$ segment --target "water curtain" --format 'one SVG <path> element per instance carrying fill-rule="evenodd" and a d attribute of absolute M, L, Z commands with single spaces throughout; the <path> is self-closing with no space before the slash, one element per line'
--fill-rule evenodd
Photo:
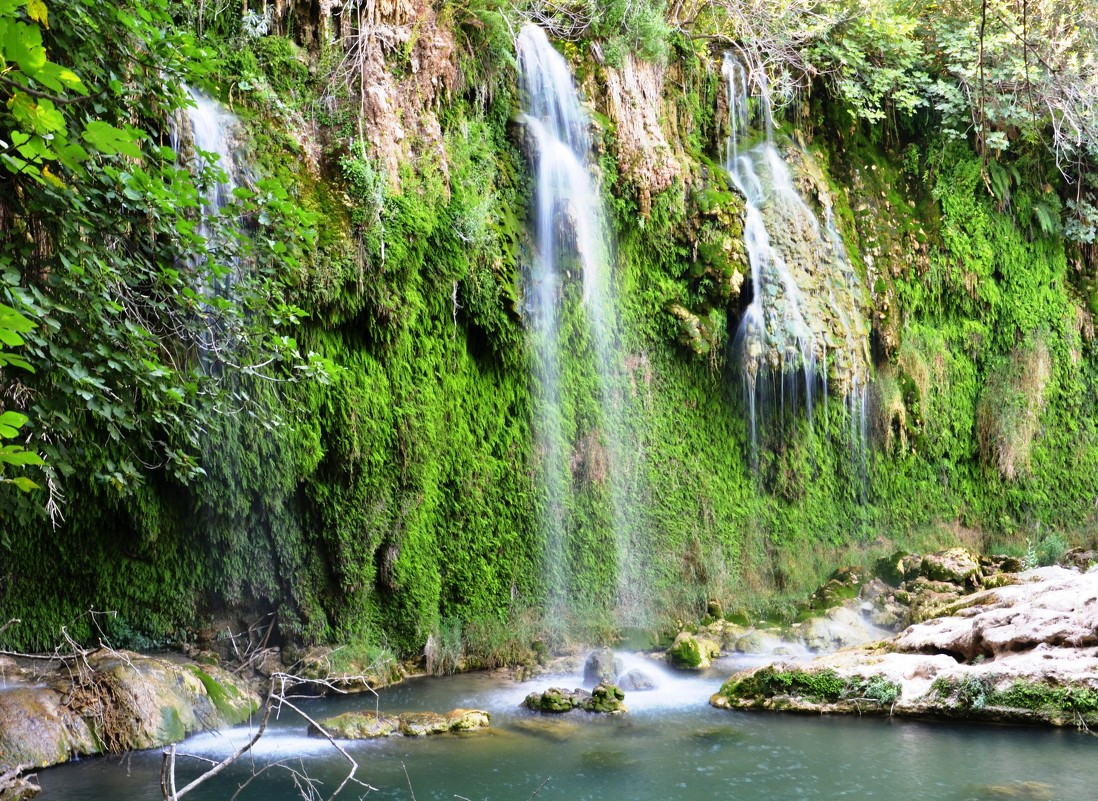
<path fill-rule="evenodd" d="M 577 590 L 569 567 L 581 536 L 590 544 L 594 529 L 607 530 L 617 574 L 614 603 L 632 617 L 644 595 L 635 577 L 627 495 L 627 460 L 623 443 L 624 397 L 614 298 L 610 278 L 610 248 L 599 197 L 589 166 L 590 125 L 567 64 L 540 28 L 530 23 L 521 29 L 517 42 L 526 146 L 535 174 L 533 229 L 535 250 L 525 285 L 525 313 L 535 345 L 534 387 L 540 473 L 546 494 L 543 518 L 546 576 L 550 608 L 566 611 Z M 599 496 L 598 509 L 584 505 L 579 492 Z"/>

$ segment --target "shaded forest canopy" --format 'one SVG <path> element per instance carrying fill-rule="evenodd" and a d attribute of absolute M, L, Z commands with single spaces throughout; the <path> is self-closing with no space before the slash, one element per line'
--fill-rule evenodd
<path fill-rule="evenodd" d="M 529 260 L 532 181 L 523 147 L 513 38 L 524 22 L 540 23 L 566 57 L 593 112 L 596 171 L 615 238 L 614 275 L 630 398 L 627 426 L 637 452 L 634 541 L 666 618 L 695 614 L 712 597 L 749 610 L 810 587 L 838 562 L 922 541 L 964 538 L 985 548 L 1059 547 L 1094 538 L 1098 475 L 1098 382 L 1094 316 L 1098 309 L 1098 11 L 1071 0 L 828 3 L 809 0 L 530 2 L 224 2 L 0 0 L 0 617 L 22 619 L 3 636 L 18 648 L 47 648 L 72 620 L 76 638 L 94 638 L 85 609 L 113 610 L 105 634 L 124 644 L 152 645 L 231 620 L 275 612 L 283 638 L 364 642 L 411 654 L 448 631 L 488 640 L 536 623 L 544 598 L 543 488 L 537 484 L 522 277 Z M 863 289 L 873 359 L 869 456 L 863 468 L 851 459 L 842 404 L 817 409 L 813 425 L 776 425 L 753 459 L 734 336 L 744 305 L 743 202 L 722 168 L 729 113 L 720 60 L 732 50 L 775 103 L 779 140 L 810 203 L 827 196 Z M 577 403 L 565 434 L 574 470 L 567 572 L 573 576 L 575 626 L 596 638 L 614 632 L 615 560 L 598 460 L 599 421 Z M 251 167 L 225 213 L 200 226 L 204 195 L 221 168 L 189 169 L 172 146 L 191 86 L 218 99 L 242 120 L 237 150 Z M 571 397 L 594 396 L 589 377 L 567 375 Z M 231 295 L 202 292 L 234 275 Z"/>

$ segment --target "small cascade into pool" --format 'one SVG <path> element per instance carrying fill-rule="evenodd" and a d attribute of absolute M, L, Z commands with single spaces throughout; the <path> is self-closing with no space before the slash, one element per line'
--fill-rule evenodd
<path fill-rule="evenodd" d="M 742 314 L 735 341 L 741 358 L 753 456 L 756 460 L 763 428 L 779 432 L 789 423 L 796 425 L 801 407 L 805 423 L 812 428 L 818 407 L 829 407 L 831 393 L 841 397 L 849 422 L 849 438 L 852 454 L 864 476 L 869 358 L 868 329 L 862 311 L 862 288 L 835 223 L 830 199 L 821 187 L 818 196 L 825 220 L 823 224 L 796 187 L 790 167 L 775 145 L 772 113 L 765 73 L 760 70 L 750 71 L 730 52 L 723 64 L 731 131 L 726 144 L 726 169 L 745 200 L 744 241 L 750 267 L 750 300 Z"/>
<path fill-rule="evenodd" d="M 545 541 L 545 566 L 549 608 L 565 619 L 575 592 L 570 573 L 570 535 L 578 526 L 579 487 L 601 499 L 602 509 L 581 509 L 579 513 L 609 530 L 617 574 L 614 604 L 619 623 L 641 626 L 646 620 L 647 595 L 631 537 L 637 528 L 629 523 L 636 504 L 627 500 L 630 457 L 624 446 L 623 362 L 618 341 L 616 305 L 610 276 L 611 250 L 598 192 L 591 173 L 589 122 L 568 66 L 540 28 L 529 23 L 520 30 L 517 43 L 526 147 L 534 170 L 533 231 L 535 249 L 524 289 L 526 319 L 535 345 L 534 388 L 540 479 L 546 494 L 542 523 Z"/>

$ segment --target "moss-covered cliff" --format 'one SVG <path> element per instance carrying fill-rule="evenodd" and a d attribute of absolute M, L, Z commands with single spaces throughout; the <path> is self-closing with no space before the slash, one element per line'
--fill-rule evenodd
<path fill-rule="evenodd" d="M 35 419 L 35 398 L 70 397 L 44 355 L 34 376 L 5 371 L 5 406 L 30 412 L 28 447 L 48 451 L 49 481 L 64 493 L 64 522 L 31 514 L 46 496 L 0 485 L 10 506 L 0 578 L 0 613 L 23 620 L 4 635 L 22 648 L 48 646 L 71 620 L 84 638 L 97 618 L 113 638 L 156 641 L 275 611 L 284 636 L 383 643 L 406 653 L 466 624 L 494 632 L 540 608 L 547 596 L 543 519 L 549 500 L 539 476 L 523 280 L 530 261 L 531 180 L 518 113 L 513 33 L 524 17 L 492 4 L 415 4 L 397 1 L 362 7 L 334 2 L 276 2 L 250 11 L 179 4 L 162 8 L 203 46 L 203 74 L 185 74 L 233 109 L 245 125 L 244 147 L 267 189 L 305 215 L 315 236 L 272 274 L 280 302 L 269 328 L 334 365 L 326 381 L 235 372 L 224 402 L 203 420 L 190 448 L 203 472 L 186 482 L 129 442 L 115 455 L 110 425 L 93 413 Z M 744 608 L 812 583 L 844 553 L 925 538 L 967 537 L 987 546 L 1090 536 L 1098 487 L 1091 256 L 1085 233 L 1064 234 L 1086 216 L 1060 198 L 1086 198 L 1091 184 L 1068 185 L 1035 129 L 1021 133 L 988 113 L 981 125 L 1011 139 L 950 133 L 949 108 L 927 101 L 957 70 L 908 50 L 933 38 L 923 29 L 888 28 L 866 49 L 874 69 L 896 68 L 892 87 L 874 98 L 858 94 L 841 68 L 798 79 L 801 93 L 785 104 L 777 135 L 810 207 L 831 205 L 862 292 L 873 352 L 866 454 L 852 443 L 850 410 L 840 402 L 817 403 L 811 422 L 800 405 L 775 418 L 753 449 L 734 334 L 750 298 L 742 199 L 722 166 L 729 105 L 721 73 L 723 51 L 738 34 L 717 17 L 665 21 L 659 4 L 642 4 L 650 29 L 606 11 L 559 43 L 593 114 L 598 179 L 613 232 L 621 413 L 613 424 L 627 451 L 606 475 L 606 421 L 592 405 L 599 392 L 589 371 L 564 369 L 563 441 L 571 483 L 564 550 L 575 630 L 603 636 L 617 625 L 619 551 L 609 482 L 625 488 L 630 557 L 656 619 L 700 611 L 710 596 Z M 815 64 L 843 63 L 835 51 L 871 35 L 856 22 L 840 20 L 797 45 Z M 7 273 L 6 304 L 49 289 L 44 273 Z M 139 423 L 173 447 L 179 433 L 158 419 Z M 19 262 L 18 229 L 8 226 L 5 265 Z M 46 48 L 62 40 L 66 22 L 55 12 Z M 129 118 L 152 127 L 157 112 L 143 107 Z M 88 608 L 117 610 L 116 618 L 80 617 Z M 132 457 L 134 475 L 104 468 Z M 64 429 L 65 452 L 50 450 Z"/>

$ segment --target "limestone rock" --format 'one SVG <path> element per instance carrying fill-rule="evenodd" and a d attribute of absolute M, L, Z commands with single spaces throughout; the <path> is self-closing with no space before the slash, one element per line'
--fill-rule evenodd
<path fill-rule="evenodd" d="M 1055 567 L 1040 569 L 1021 574 L 1021 583 L 995 588 L 968 597 L 964 606 L 955 615 L 912 626 L 897 638 L 896 645 L 902 651 L 920 653 L 951 653 L 968 662 L 978 656 L 999 658 L 1030 651 L 1038 646 L 1086 648 L 1098 645 L 1098 573 L 1079 574 L 1073 571 Z"/>
<path fill-rule="evenodd" d="M 752 707 L 822 712 L 886 711 L 890 714 L 1060 725 L 1098 724 L 1098 570 L 1084 573 L 1052 566 L 1018 574 L 1017 582 L 957 597 L 941 617 L 911 626 L 891 639 L 818 657 L 807 665 L 784 665 L 765 687 L 784 688 L 805 685 L 804 674 L 833 677 L 840 692 L 827 697 L 759 692 L 760 682 L 745 684 L 741 673 L 732 689 L 747 689 L 746 693 L 729 692 L 725 698 L 714 697 L 712 704 L 726 708 Z M 881 689 L 900 688 L 893 703 L 866 710 L 863 695 L 882 697 Z M 943 584 L 920 576 L 919 582 L 937 587 Z"/>
<path fill-rule="evenodd" d="M 446 713 L 445 717 L 449 724 L 449 731 L 469 731 L 490 726 L 490 713 L 483 710 L 459 708 Z"/>
<path fill-rule="evenodd" d="M 596 686 L 592 692 L 590 700 L 581 707 L 589 712 L 617 714 L 628 711 L 623 702 L 625 695 L 622 689 L 610 683 L 604 682 Z"/>
<path fill-rule="evenodd" d="M 637 691 L 648 691 L 656 688 L 655 682 L 650 675 L 638 669 L 631 669 L 622 675 L 618 681 L 618 685 L 622 690 Z"/>
<path fill-rule="evenodd" d="M 748 630 L 744 627 L 727 621 L 720 621 L 720 625 L 719 642 L 722 649 L 728 651 L 735 650 L 737 641 L 746 634 Z"/>
<path fill-rule="evenodd" d="M 218 667 L 151 657 L 129 652 L 104 649 L 92 652 L 73 665 L 57 667 L 54 673 L 38 676 L 38 683 L 0 690 L 0 773 L 22 763 L 41 768 L 79 756 L 114 751 L 152 748 L 179 741 L 191 733 L 243 722 L 259 705 L 259 699 L 237 678 Z"/>
<path fill-rule="evenodd" d="M 91 728 L 85 720 L 63 704 L 61 694 L 35 687 L 18 687 L 0 691 L 0 740 L 0 774 L 18 765 L 45 767 L 65 762 L 76 756 L 97 753 L 99 749 Z"/>
<path fill-rule="evenodd" d="M 116 734 L 106 736 L 109 750 L 134 750 L 156 747 L 183 739 L 189 733 L 203 730 L 212 725 L 234 725 L 247 719 L 259 706 L 258 699 L 230 673 L 212 665 L 176 664 L 168 661 L 126 652 L 99 651 L 86 660 L 96 672 L 94 681 L 109 686 L 118 711 L 130 718 Z M 102 701 L 77 694 L 76 698 L 87 698 L 84 712 L 96 714 Z"/>
<path fill-rule="evenodd" d="M 622 660 L 607 646 L 594 650 L 587 659 L 584 668 L 584 683 L 594 685 L 604 682 L 613 682 L 621 672 L 623 668 Z"/>
<path fill-rule="evenodd" d="M 583 701 L 591 695 L 581 688 L 570 691 L 563 688 L 551 687 L 543 692 L 534 692 L 527 695 L 524 704 L 527 708 L 536 711 L 554 713 L 564 713 L 580 706 Z"/>
<path fill-rule="evenodd" d="M 324 736 L 323 731 L 338 739 L 374 739 L 398 735 L 416 737 L 449 732 L 470 731 L 490 726 L 490 713 L 483 710 L 458 708 L 443 714 L 431 712 L 409 712 L 396 715 L 373 712 L 350 712 L 320 721 L 318 726 L 309 726 L 310 736 Z"/>
<path fill-rule="evenodd" d="M 310 725 L 309 734 L 313 736 L 323 736 L 322 729 L 336 739 L 372 739 L 389 736 L 399 731 L 400 721 L 396 716 L 368 712 L 366 713 L 350 712 L 320 721 L 320 727 Z"/>
<path fill-rule="evenodd" d="M 921 574 L 929 579 L 973 588 L 978 586 L 982 578 L 982 572 L 979 557 L 963 548 L 952 548 L 923 558 L 920 569 Z"/>
<path fill-rule="evenodd" d="M 399 719 L 400 733 L 406 736 L 422 736 L 450 731 L 450 724 L 445 716 L 431 712 L 403 713 Z"/>
<path fill-rule="evenodd" d="M 761 631 L 755 629 L 746 631 L 743 635 L 736 639 L 734 648 L 737 652 L 747 654 L 764 654 L 770 652 L 774 646 L 774 640 Z"/>
<path fill-rule="evenodd" d="M 615 125 L 618 164 L 621 175 L 638 187 L 640 213 L 645 217 L 650 213 L 652 195 L 669 187 L 682 174 L 682 169 L 661 127 L 663 86 L 665 68 L 657 64 L 642 61 L 628 54 L 620 69 L 610 68 L 606 69 L 607 110 Z"/>
<path fill-rule="evenodd" d="M 867 626 L 864 618 L 859 612 L 844 606 L 838 606 L 830 609 L 824 614 L 806 622 L 802 629 L 802 636 L 807 647 L 815 651 L 830 651 L 862 643 L 873 638 L 873 634 Z"/>
<path fill-rule="evenodd" d="M 618 686 L 604 682 L 597 685 L 591 692 L 578 688 L 570 691 L 562 688 L 550 688 L 542 693 L 530 693 L 523 703 L 530 710 L 553 713 L 565 713 L 577 708 L 588 712 L 618 714 L 628 711 L 624 704 L 624 693 Z"/>
<path fill-rule="evenodd" d="M 703 670 L 711 666 L 711 660 L 720 656 L 720 646 L 712 640 L 705 637 L 697 636 L 689 632 L 680 632 L 667 652 L 667 660 L 672 667 L 690 670 Z"/>

